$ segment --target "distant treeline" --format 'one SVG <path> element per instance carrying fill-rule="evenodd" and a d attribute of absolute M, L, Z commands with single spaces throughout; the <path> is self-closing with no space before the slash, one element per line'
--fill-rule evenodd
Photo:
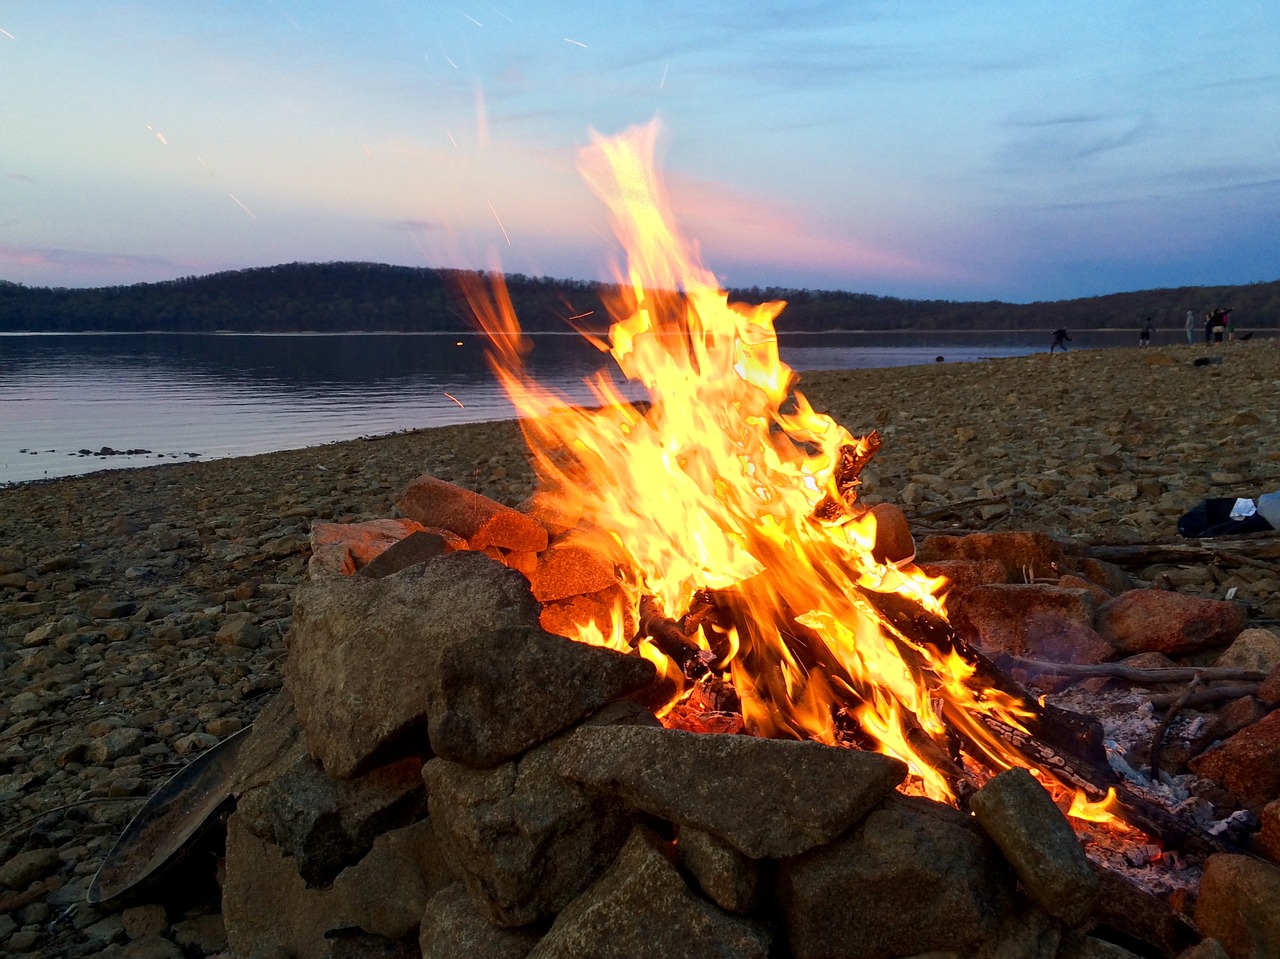
<path fill-rule="evenodd" d="M 125 332 L 142 331 L 213 332 L 465 331 L 474 328 L 460 289 L 463 283 L 482 277 L 475 272 L 338 262 L 319 264 L 292 264 L 186 277 L 164 282 L 85 289 L 29 287 L 0 280 L 0 332 Z M 1183 328 L 1187 309 L 1199 314 L 1220 307 L 1234 309 L 1238 329 L 1280 327 L 1280 281 L 1245 285 L 1162 289 L 1069 300 L 1025 304 L 901 299 L 862 293 L 769 287 L 729 290 L 730 300 L 752 303 L 781 299 L 789 304 L 777 323 L 782 331 L 868 330 L 1023 330 L 1136 328 L 1149 316 L 1158 328 Z M 522 328 L 532 332 L 565 330 L 571 325 L 599 331 L 608 325 L 604 302 L 612 288 L 598 282 L 509 275 L 505 278 Z"/>

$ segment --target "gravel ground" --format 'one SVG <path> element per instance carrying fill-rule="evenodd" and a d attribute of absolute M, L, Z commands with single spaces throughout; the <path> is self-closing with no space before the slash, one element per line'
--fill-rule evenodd
<path fill-rule="evenodd" d="M 392 516 L 395 495 L 413 477 L 425 471 L 515 505 L 532 490 L 532 480 L 515 423 L 445 428 L 253 457 L 115 471 L 0 489 L 0 949 L 8 955 L 142 954 L 201 955 L 220 951 L 215 897 L 109 908 L 85 903 L 85 889 L 117 836 L 156 786 L 204 749 L 249 724 L 279 683 L 293 588 L 303 578 L 312 520 L 348 522 Z M 1174 541 L 1177 517 L 1205 497 L 1250 496 L 1279 489 L 1280 348 L 1269 341 L 1194 347 L 1082 351 L 928 367 L 805 374 L 800 385 L 816 409 L 830 413 L 856 434 L 879 428 L 885 447 L 863 475 L 865 502 L 893 501 L 905 508 L 917 533 L 950 530 L 1041 530 L 1096 544 Z M 1195 594 L 1247 600 L 1260 623 L 1280 622 L 1280 573 L 1275 562 L 1239 566 L 1197 565 L 1140 570 Z"/>

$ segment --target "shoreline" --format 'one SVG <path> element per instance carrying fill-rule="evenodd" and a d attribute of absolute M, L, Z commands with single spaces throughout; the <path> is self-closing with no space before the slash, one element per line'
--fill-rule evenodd
<path fill-rule="evenodd" d="M 27 849 L 51 849 L 49 916 L 72 916 L 38 940 L 42 954 L 95 955 L 92 930 L 125 906 L 86 904 L 86 886 L 131 817 L 157 786 L 201 752 L 249 725 L 280 686 L 294 590 L 305 576 L 311 523 L 389 519 L 401 488 L 424 471 L 514 506 L 534 487 L 517 421 L 439 427 L 251 456 L 113 471 L 0 487 L 0 863 Z M 1085 350 L 965 363 L 802 374 L 799 385 L 812 404 L 858 435 L 876 427 L 885 439 L 882 450 L 863 472 L 862 502 L 892 501 L 906 510 L 917 542 L 931 532 L 1037 530 L 1096 544 L 1173 541 L 1177 517 L 1208 496 L 1255 495 L 1280 488 L 1280 431 L 1274 399 L 1280 386 L 1280 347 L 1264 342 L 1231 345 L 1219 363 L 1195 367 L 1199 347 Z M 1137 574 L 1189 593 L 1250 603 L 1257 622 L 1280 621 L 1280 567 L 1273 561 L 1235 566 L 1220 562 L 1153 567 Z M 191 903 L 187 913 L 208 918 L 221 910 L 213 899 Z"/>

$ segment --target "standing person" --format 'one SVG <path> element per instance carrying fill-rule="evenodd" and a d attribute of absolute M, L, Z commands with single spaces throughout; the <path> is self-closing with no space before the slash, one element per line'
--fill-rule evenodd
<path fill-rule="evenodd" d="M 1212 318 L 1212 330 L 1214 343 L 1222 343 L 1225 330 L 1226 313 L 1223 309 L 1219 308 L 1213 311 Z"/>
<path fill-rule="evenodd" d="M 1140 340 L 1139 345 L 1141 349 L 1149 346 L 1151 334 L 1153 329 L 1153 325 L 1152 318 L 1148 316 L 1144 321 L 1143 325 L 1140 331 Z"/>
<path fill-rule="evenodd" d="M 1206 345 L 1212 343 L 1212 335 L 1214 323 L 1214 314 L 1207 311 L 1204 314 L 1204 332 Z"/>
<path fill-rule="evenodd" d="M 1061 347 L 1064 352 L 1068 350 L 1064 342 L 1072 340 L 1065 328 L 1060 328 L 1052 331 L 1052 339 L 1050 353 L 1054 352 L 1057 348 Z"/>
<path fill-rule="evenodd" d="M 1194 345 L 1194 331 L 1196 324 L 1196 317 L 1193 310 L 1187 310 L 1186 316 L 1185 331 L 1188 345 Z"/>
<path fill-rule="evenodd" d="M 1227 308 L 1223 310 L 1223 323 L 1224 321 L 1227 337 L 1227 342 L 1232 342 L 1234 339 L 1234 318 L 1233 316 L 1234 308 Z"/>

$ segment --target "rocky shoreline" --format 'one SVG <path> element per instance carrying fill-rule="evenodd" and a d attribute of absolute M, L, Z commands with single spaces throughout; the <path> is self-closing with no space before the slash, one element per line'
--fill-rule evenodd
<path fill-rule="evenodd" d="M 226 950 L 215 898 L 195 896 L 177 912 L 147 904 L 89 906 L 84 891 L 117 836 L 154 788 L 201 751 L 247 726 L 279 686 L 294 589 L 304 579 L 312 521 L 354 522 L 393 516 L 396 495 L 423 471 L 514 506 L 532 491 L 532 479 L 516 423 L 450 427 L 252 457 L 131 469 L 0 489 L 0 946 L 10 955 L 142 955 L 207 955 Z M 1095 544 L 1174 542 L 1176 518 L 1206 497 L 1254 496 L 1280 488 L 1280 450 L 1275 396 L 1280 385 L 1280 348 L 1264 341 L 1205 347 L 1080 351 L 951 365 L 806 374 L 799 384 L 813 405 L 858 434 L 878 428 L 885 447 L 863 474 L 865 502 L 894 501 L 905 509 L 916 532 L 1036 530 Z M 1245 601 L 1255 624 L 1280 623 L 1280 569 L 1274 562 L 1194 562 L 1138 569 L 1138 577 L 1196 595 Z"/>

